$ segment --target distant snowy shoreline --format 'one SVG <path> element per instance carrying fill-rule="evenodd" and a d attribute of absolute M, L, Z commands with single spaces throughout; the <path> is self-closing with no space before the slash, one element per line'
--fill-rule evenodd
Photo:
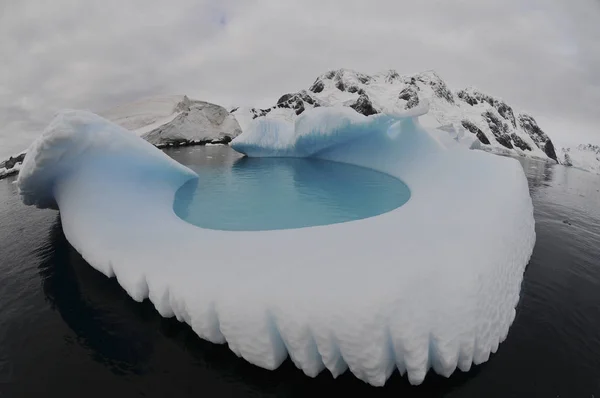
<path fill-rule="evenodd" d="M 520 156 L 557 163 L 600 174 L 600 147 L 588 144 L 582 144 L 576 147 L 556 148 L 550 137 L 540 128 L 532 116 L 522 113 L 515 114 L 512 107 L 499 98 L 485 94 L 474 88 L 453 91 L 433 70 L 411 75 L 401 75 L 392 69 L 372 76 L 347 69 L 331 70 L 318 77 L 308 89 L 282 95 L 274 106 L 263 109 L 247 107 L 236 107 L 229 111 L 218 105 L 191 99 L 184 95 L 158 96 L 118 106 L 99 114 L 140 136 L 159 148 L 217 143 L 226 144 L 246 130 L 247 126 L 255 119 L 272 119 L 292 122 L 307 109 L 336 106 L 348 107 L 365 116 L 379 113 L 402 114 L 424 106 L 429 107 L 429 112 L 419 118 L 421 125 L 436 132 L 441 140 L 452 140 L 460 145 L 501 155 Z M 18 173 L 24 157 L 23 152 L 0 163 L 0 179 Z"/>

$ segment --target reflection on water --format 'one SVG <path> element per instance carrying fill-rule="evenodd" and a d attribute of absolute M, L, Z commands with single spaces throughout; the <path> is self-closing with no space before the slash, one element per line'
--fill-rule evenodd
<path fill-rule="evenodd" d="M 72 333 L 67 340 L 56 342 L 87 353 L 89 357 L 80 357 L 74 364 L 67 358 L 45 357 L 47 367 L 58 361 L 65 368 L 63 377 L 69 377 L 67 391 L 74 393 L 84 387 L 77 379 L 71 379 L 70 371 L 79 372 L 77 361 L 94 360 L 107 369 L 119 379 L 134 376 L 138 379 L 165 377 L 164 384 L 172 375 L 157 374 L 157 365 L 182 374 L 195 375 L 187 382 L 196 393 L 209 392 L 220 397 L 223 391 L 233 391 L 234 395 L 293 396 L 302 392 L 324 391 L 339 392 L 364 391 L 367 395 L 395 392 L 412 389 L 405 378 L 395 375 L 385 388 L 375 390 L 347 374 L 336 380 L 324 373 L 316 379 L 308 379 L 288 360 L 278 371 L 272 372 L 257 368 L 238 358 L 224 346 L 215 345 L 199 339 L 188 326 L 175 320 L 160 317 L 150 302 L 136 303 L 121 289 L 115 279 L 108 279 L 90 267 L 68 243 L 57 220 L 53 223 L 43 248 L 38 251 L 39 259 L 38 271 L 42 282 L 42 289 L 50 310 L 55 311 Z M 421 392 L 444 391 L 453 389 L 478 373 L 478 368 L 450 379 L 431 377 L 426 387 Z M 178 395 L 181 386 L 171 384 L 167 389 Z M 17 378 L 9 386 L 20 392 Z M 34 332 L 33 338 L 40 337 Z"/>
<path fill-rule="evenodd" d="M 43 291 L 51 308 L 56 309 L 68 327 L 75 333 L 78 343 L 87 348 L 92 354 L 93 358 L 108 367 L 114 372 L 122 374 L 142 372 L 144 365 L 152 354 L 153 347 L 150 340 L 126 319 L 130 316 L 128 311 L 137 307 L 129 305 L 130 300 L 122 298 L 122 291 L 114 282 L 103 277 L 86 264 L 65 238 L 58 219 L 53 225 L 39 265 L 39 272 L 42 279 Z M 94 298 L 100 298 L 102 305 L 94 303 Z"/>
<path fill-rule="evenodd" d="M 529 182 L 535 209 L 537 240 L 533 256 L 526 272 L 516 319 L 507 339 L 490 361 L 468 373 L 457 373 L 448 379 L 429 374 L 423 386 L 413 387 L 396 373 L 384 388 L 371 388 L 347 373 L 335 380 L 325 372 L 312 380 L 287 361 L 278 371 L 270 372 L 253 366 L 239 359 L 225 347 L 201 341 L 189 327 L 174 320 L 161 318 L 148 301 L 136 304 L 119 286 L 115 279 L 109 279 L 91 268 L 65 240 L 56 212 L 35 210 L 20 204 L 10 179 L 0 181 L 0 397 L 45 396 L 71 397 L 116 395 L 149 396 L 319 396 L 323 395 L 449 397 L 583 397 L 600 396 L 600 204 L 600 177 L 577 170 L 521 159 Z M 227 147 L 214 147 L 191 154 L 179 148 L 188 158 L 223 155 L 224 160 L 232 157 Z"/>

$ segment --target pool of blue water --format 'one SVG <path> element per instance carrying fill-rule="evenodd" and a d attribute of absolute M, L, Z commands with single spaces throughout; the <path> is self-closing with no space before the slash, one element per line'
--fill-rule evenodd
<path fill-rule="evenodd" d="M 242 157 L 230 163 L 187 165 L 199 174 L 198 180 L 189 181 L 176 192 L 173 211 L 183 220 L 200 227 L 219 230 L 243 230 L 250 231 L 287 229 L 332 224 L 367 218 L 386 213 L 406 203 L 410 197 L 410 190 L 401 180 L 373 170 L 351 165 L 315 159 L 279 158 L 252 158 Z"/>

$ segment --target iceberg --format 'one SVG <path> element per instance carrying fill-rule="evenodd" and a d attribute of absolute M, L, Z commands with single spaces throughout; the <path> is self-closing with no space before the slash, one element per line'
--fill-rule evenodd
<path fill-rule="evenodd" d="M 171 95 L 146 98 L 133 102 L 120 105 L 102 112 L 101 116 L 133 132 L 158 147 L 214 143 L 227 143 L 242 132 L 235 117 L 222 107 L 208 102 L 191 99 L 184 95 Z"/>
<path fill-rule="evenodd" d="M 59 209 L 65 237 L 90 265 L 109 277 L 115 277 L 128 294 L 138 302 L 148 298 L 161 315 L 185 322 L 202 338 L 214 343 L 226 343 L 235 354 L 262 368 L 275 369 L 287 358 L 311 378 L 326 369 L 335 377 L 348 370 L 359 379 L 381 387 L 395 370 L 407 375 L 410 383 L 421 384 L 430 368 L 444 376 L 486 361 L 504 339 L 515 316 L 523 273 L 535 243 L 533 210 L 524 173 L 516 160 L 444 144 L 419 125 L 419 113 L 398 115 L 380 114 L 365 117 L 346 107 L 309 109 L 293 122 L 257 120 L 231 143 L 233 148 L 250 156 L 283 156 L 312 157 L 362 166 L 401 178 L 412 191 L 408 203 L 382 215 L 349 222 L 306 228 L 259 231 L 223 231 L 200 228 L 181 220 L 173 210 L 175 192 L 197 175 L 125 129 L 89 112 L 65 111 L 58 115 L 28 150 L 17 183 L 25 204 Z"/>

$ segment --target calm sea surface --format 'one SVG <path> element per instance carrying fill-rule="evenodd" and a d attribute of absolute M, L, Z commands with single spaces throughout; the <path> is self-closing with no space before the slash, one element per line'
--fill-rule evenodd
<path fill-rule="evenodd" d="M 278 370 L 271 372 L 253 366 L 238 358 L 225 347 L 201 341 L 187 326 L 172 319 L 162 319 L 149 302 L 135 303 L 117 284 L 90 267 L 67 242 L 62 232 L 58 211 L 32 209 L 21 204 L 11 177 L 0 181 L 0 398 L 33 396 L 72 397 L 138 396 L 143 397 L 209 397 L 250 396 L 254 397 L 343 395 L 427 397 L 600 397 L 600 176 L 560 166 L 521 160 L 528 179 L 535 210 L 537 241 L 531 261 L 526 270 L 516 319 L 506 340 L 488 362 L 465 373 L 457 372 L 448 379 L 430 373 L 421 387 L 410 386 L 406 379 L 395 373 L 383 389 L 370 387 L 347 373 L 335 380 L 326 372 L 314 379 L 308 378 L 288 361 Z M 232 164 L 238 157 L 227 147 L 192 147 L 167 150 L 168 154 L 185 164 L 194 166 Z"/>

